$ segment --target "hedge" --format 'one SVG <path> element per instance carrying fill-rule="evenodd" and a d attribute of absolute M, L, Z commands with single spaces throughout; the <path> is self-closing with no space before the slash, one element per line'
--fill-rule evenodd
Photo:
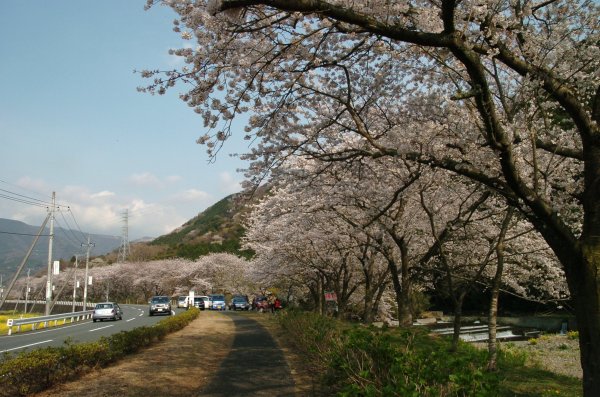
<path fill-rule="evenodd" d="M 150 327 L 146 326 L 136 328 L 130 331 L 122 331 L 94 342 L 77 344 L 67 341 L 60 347 L 48 347 L 19 353 L 15 355 L 5 354 L 0 360 L 0 396 L 26 396 L 49 388 L 54 385 L 76 378 L 80 375 L 93 369 L 103 367 L 156 342 L 163 339 L 167 334 L 174 332 L 183 328 L 199 315 L 199 310 L 194 307 L 184 312 L 162 320 Z"/>

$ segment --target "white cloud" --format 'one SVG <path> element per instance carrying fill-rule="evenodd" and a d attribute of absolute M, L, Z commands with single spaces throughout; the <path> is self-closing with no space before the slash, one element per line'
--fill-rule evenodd
<path fill-rule="evenodd" d="M 242 190 L 241 182 L 235 179 L 230 173 L 226 172 L 222 172 L 218 175 L 220 176 L 219 185 L 220 191 L 227 195 L 229 194 L 236 193 Z"/>
<path fill-rule="evenodd" d="M 56 197 L 60 210 L 55 217 L 58 226 L 72 228 L 77 232 L 79 228 L 85 233 L 102 234 L 118 236 L 122 233 L 124 209 L 128 210 L 129 236 L 131 240 L 145 236 L 156 237 L 171 232 L 215 202 L 214 195 L 199 189 L 191 188 L 175 191 L 159 190 L 150 197 L 145 193 L 142 199 L 139 191 L 129 192 L 115 191 L 101 188 L 93 190 L 86 186 L 69 185 L 56 189 Z M 36 226 L 41 224 L 47 213 L 47 207 L 29 205 L 11 200 L 0 200 L 0 217 L 17 220 Z M 35 193 L 53 191 L 45 181 L 25 177 L 20 179 L 18 187 L 22 187 L 22 194 L 49 202 L 48 193 Z M 239 184 L 226 173 L 222 173 L 220 185 L 229 192 L 239 191 Z M 136 174 L 134 179 L 139 183 L 160 184 L 160 180 L 150 173 Z M 174 184 L 182 180 L 179 176 L 173 175 L 163 179 L 163 185 L 168 182 Z M 163 195 L 156 195 L 162 191 Z"/>
<path fill-rule="evenodd" d="M 210 194 L 206 192 L 200 190 L 194 189 L 189 189 L 178 193 L 172 196 L 175 201 L 188 202 L 197 202 L 199 201 L 204 203 L 212 198 Z"/>
<path fill-rule="evenodd" d="M 163 183 L 156 176 L 148 172 L 144 172 L 146 173 L 134 174 L 129 177 L 130 182 L 137 186 L 142 186 L 158 188 L 163 188 Z"/>
<path fill-rule="evenodd" d="M 27 176 L 20 178 L 17 182 L 18 186 L 26 190 L 37 192 L 47 192 L 51 190 L 48 184 L 44 181 L 39 179 L 35 179 Z"/>
<path fill-rule="evenodd" d="M 102 192 L 95 193 L 90 196 L 93 199 L 99 198 L 100 199 L 116 196 L 114 192 L 106 191 L 100 191 Z"/>
<path fill-rule="evenodd" d="M 181 176 L 177 175 L 166 176 L 165 180 L 170 183 L 176 183 L 182 181 L 183 179 Z"/>

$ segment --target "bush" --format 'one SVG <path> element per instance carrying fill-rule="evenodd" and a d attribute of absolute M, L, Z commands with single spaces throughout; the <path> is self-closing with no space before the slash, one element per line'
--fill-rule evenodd
<path fill-rule="evenodd" d="M 577 340 L 579 339 L 579 335 L 578 331 L 568 331 L 567 335 L 569 339 L 573 340 Z"/>
<path fill-rule="evenodd" d="M 15 356 L 4 355 L 0 361 L 0 396 L 25 396 L 46 389 L 55 384 L 71 379 L 93 368 L 104 366 L 153 343 L 164 338 L 167 334 L 181 329 L 198 316 L 200 310 L 193 308 L 185 312 L 160 321 L 152 327 L 139 327 L 129 331 L 123 331 L 108 337 L 104 337 L 96 342 L 77 344 L 67 341 L 64 346 L 43 348 L 20 353 Z"/>
<path fill-rule="evenodd" d="M 322 373 L 321 382 L 327 395 L 350 396 L 385 396 L 390 395 L 413 396 L 493 396 L 499 382 L 497 375 L 485 371 L 487 353 L 461 344 L 458 352 L 451 354 L 449 342 L 440 338 L 431 338 L 423 329 L 379 329 L 344 323 L 314 314 L 303 314 L 295 312 L 289 312 L 280 317 L 280 322 L 294 343 L 309 356 L 309 361 L 317 367 L 315 373 Z"/>

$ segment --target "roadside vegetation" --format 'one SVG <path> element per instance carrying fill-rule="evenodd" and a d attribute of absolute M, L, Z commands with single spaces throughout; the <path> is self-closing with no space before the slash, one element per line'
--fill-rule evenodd
<path fill-rule="evenodd" d="M 286 338 L 305 359 L 311 373 L 317 374 L 322 395 L 353 396 L 518 396 L 582 396 L 581 381 L 577 378 L 556 374 L 535 366 L 528 366 L 528 353 L 515 347 L 500 350 L 497 372 L 486 371 L 488 352 L 465 343 L 460 343 L 457 351 L 451 352 L 451 340 L 441 337 L 431 337 L 424 328 L 379 328 L 348 323 L 311 313 L 290 311 L 277 317 L 279 325 L 283 328 Z"/>
<path fill-rule="evenodd" d="M 6 353 L 0 359 L 0 396 L 24 396 L 44 390 L 52 386 L 75 378 L 95 368 L 104 367 L 161 340 L 168 334 L 183 328 L 199 315 L 199 310 L 192 308 L 187 311 L 167 318 L 150 327 L 139 327 L 129 331 L 123 331 L 95 342 L 76 344 L 68 343 L 60 347 L 50 347 L 13 354 Z"/>
<path fill-rule="evenodd" d="M 2 311 L 0 314 L 0 334 L 7 334 L 8 332 L 7 320 L 13 318 L 11 319 L 20 318 L 28 318 L 42 316 L 42 313 L 14 313 L 11 311 Z M 32 329 L 32 324 L 31 324 L 21 326 L 21 331 L 28 331 Z M 44 323 L 35 324 L 37 330 L 40 326 Z M 53 323 L 48 323 L 49 327 L 53 326 Z"/>

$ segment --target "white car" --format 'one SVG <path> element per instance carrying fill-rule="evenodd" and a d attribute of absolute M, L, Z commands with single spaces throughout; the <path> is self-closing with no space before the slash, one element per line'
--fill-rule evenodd
<path fill-rule="evenodd" d="M 119 305 L 115 302 L 103 302 L 96 304 L 92 318 L 93 322 L 99 321 L 103 321 L 104 319 L 121 320 L 122 318 L 123 312 Z"/>
<path fill-rule="evenodd" d="M 187 296 L 180 296 L 178 297 L 177 306 L 179 308 L 188 308 L 189 304 L 189 296 L 185 295 Z"/>
<path fill-rule="evenodd" d="M 201 296 L 195 296 L 193 306 L 201 310 L 206 310 L 204 309 L 209 308 L 209 297 L 200 295 Z"/>

